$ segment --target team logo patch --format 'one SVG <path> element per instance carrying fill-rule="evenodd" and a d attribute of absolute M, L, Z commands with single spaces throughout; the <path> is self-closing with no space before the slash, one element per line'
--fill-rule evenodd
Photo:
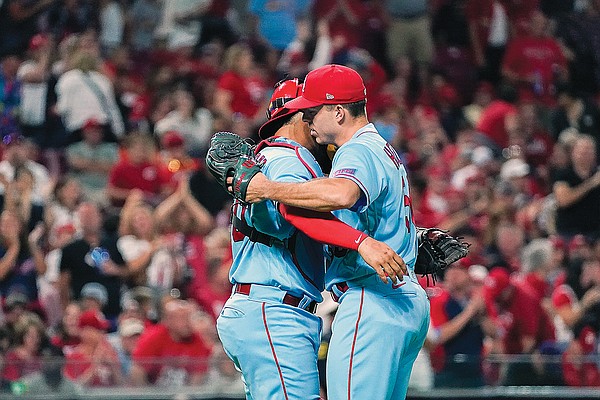
<path fill-rule="evenodd" d="M 327 93 L 326 94 L 326 98 L 327 100 L 331 100 L 334 99 L 334 95 Z"/>
<path fill-rule="evenodd" d="M 356 169 L 354 168 L 344 168 L 334 172 L 333 176 L 344 175 L 355 175 L 356 171 Z"/>

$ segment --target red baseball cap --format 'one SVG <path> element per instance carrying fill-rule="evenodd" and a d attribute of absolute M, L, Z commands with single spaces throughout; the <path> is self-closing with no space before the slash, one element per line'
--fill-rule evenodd
<path fill-rule="evenodd" d="M 79 328 L 87 327 L 91 327 L 95 328 L 99 330 L 106 331 L 110 326 L 110 322 L 107 320 L 100 314 L 93 310 L 87 310 L 80 315 L 78 324 Z"/>
<path fill-rule="evenodd" d="M 510 285 L 511 287 L 510 278 L 510 274 L 506 268 L 500 267 L 494 267 L 489 273 L 484 282 L 485 290 L 491 298 L 496 298 L 502 294 Z"/>
<path fill-rule="evenodd" d="M 288 80 L 284 80 L 277 83 L 271 98 L 267 112 L 268 121 L 263 124 L 259 129 L 259 137 L 265 139 L 275 134 L 275 133 L 283 124 L 283 118 L 297 112 L 297 110 L 291 110 L 287 108 L 287 104 L 292 100 L 296 98 L 300 95 L 303 86 L 297 78 Z"/>
<path fill-rule="evenodd" d="M 287 103 L 286 106 L 289 109 L 299 110 L 319 106 L 325 104 L 344 104 L 357 102 L 362 100 L 366 100 L 366 89 L 363 80 L 359 73 L 351 68 L 341 65 L 333 64 L 329 64 L 314 70 L 308 73 L 305 80 L 301 96 Z"/>

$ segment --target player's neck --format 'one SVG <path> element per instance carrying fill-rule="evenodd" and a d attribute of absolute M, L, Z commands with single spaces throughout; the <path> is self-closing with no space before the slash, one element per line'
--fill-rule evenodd
<path fill-rule="evenodd" d="M 341 127 L 341 132 L 336 141 L 335 145 L 339 147 L 351 139 L 357 131 L 361 129 L 369 123 L 368 119 L 364 115 L 353 119 L 349 121 Z"/>

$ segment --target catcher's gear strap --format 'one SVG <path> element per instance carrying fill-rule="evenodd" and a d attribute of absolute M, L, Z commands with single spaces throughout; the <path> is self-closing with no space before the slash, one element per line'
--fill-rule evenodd
<path fill-rule="evenodd" d="M 235 229 L 245 236 L 251 241 L 260 243 L 270 247 L 277 242 L 283 243 L 282 241 L 272 236 L 265 234 L 250 226 L 246 222 L 235 215 L 232 218 L 232 224 L 234 229 Z"/>
<path fill-rule="evenodd" d="M 260 142 L 255 149 L 255 154 L 257 154 L 262 150 L 268 147 L 279 147 L 286 148 L 294 150 L 295 153 L 300 162 L 301 162 L 311 175 L 313 179 L 318 177 L 316 172 L 307 164 L 300 153 L 300 149 L 301 147 L 292 143 L 280 142 L 275 141 L 279 136 L 274 136 Z"/>

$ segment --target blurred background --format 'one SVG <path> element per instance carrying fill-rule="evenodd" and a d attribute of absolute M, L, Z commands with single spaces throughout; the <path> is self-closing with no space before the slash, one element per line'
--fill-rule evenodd
<path fill-rule="evenodd" d="M 0 398 L 244 398 L 241 379 L 219 344 L 214 322 L 231 291 L 227 273 L 231 263 L 228 232 L 231 200 L 205 170 L 204 157 L 212 132 L 227 130 L 256 140 L 275 83 L 286 76 L 303 78 L 308 71 L 328 63 L 346 64 L 360 72 L 367 88 L 369 119 L 400 154 L 410 176 L 414 220 L 419 227 L 442 227 L 472 243 L 470 254 L 433 281 L 422 280 L 431 300 L 431 329 L 411 376 L 409 398 L 597 398 L 600 385 L 600 177 L 597 156 L 600 145 L 600 0 L 0 0 Z M 318 310 L 325 322 L 319 363 L 324 366 L 335 304 L 328 297 Z"/>

